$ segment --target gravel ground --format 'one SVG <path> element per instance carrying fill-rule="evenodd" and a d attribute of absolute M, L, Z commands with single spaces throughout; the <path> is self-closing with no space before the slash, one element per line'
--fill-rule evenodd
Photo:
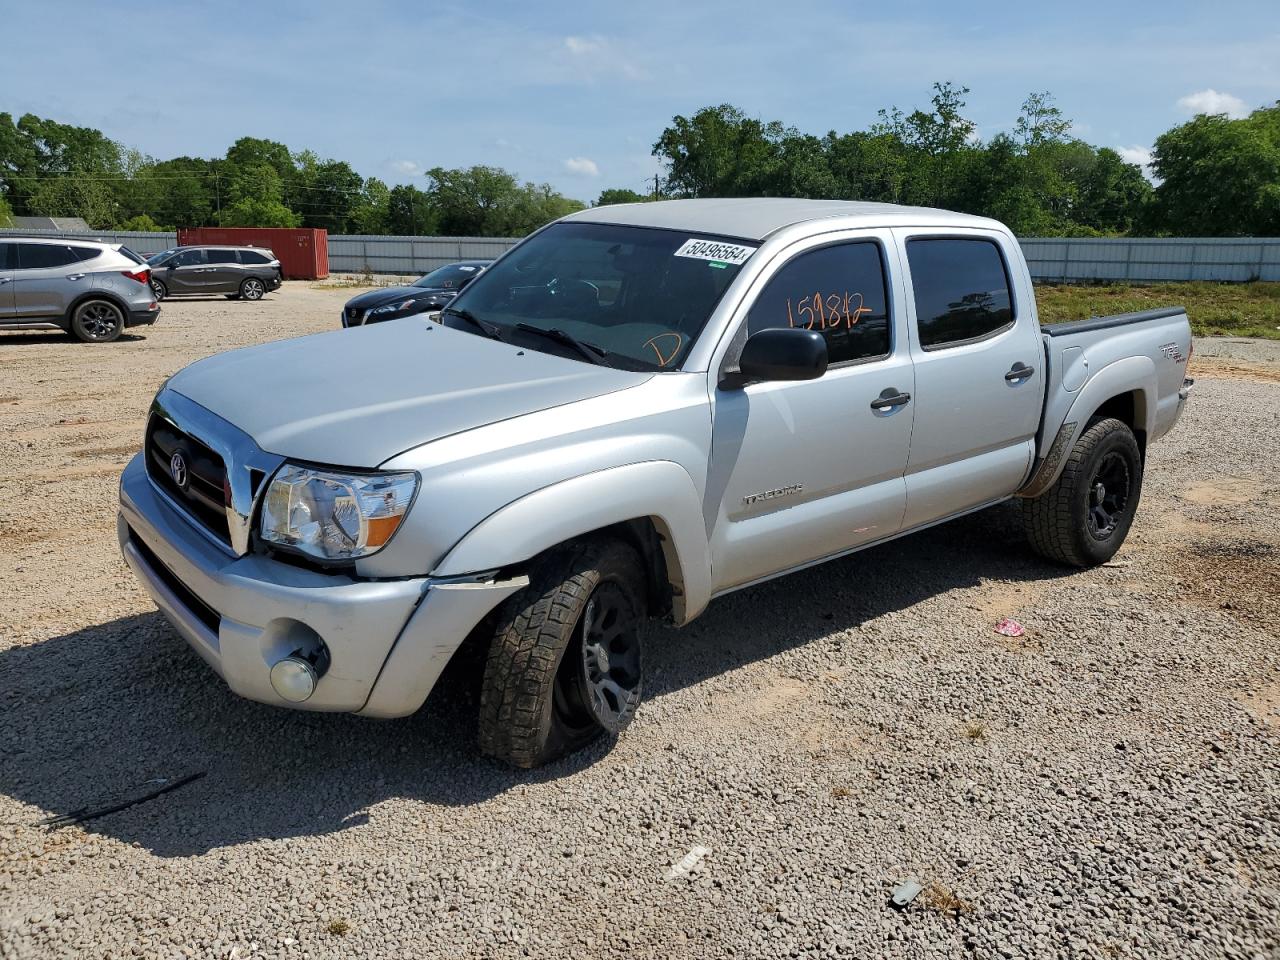
<path fill-rule="evenodd" d="M 685 632 L 659 631 L 650 649 L 650 698 L 622 741 L 530 774 L 502 769 L 473 755 L 474 686 L 456 671 L 417 717 L 393 723 L 281 711 L 234 698 L 168 628 L 117 557 L 114 533 L 115 478 L 140 441 L 146 404 L 164 377 L 191 360 L 232 346 L 332 328 L 348 290 L 293 283 L 256 305 L 216 300 L 167 303 L 159 325 L 115 346 L 85 347 L 53 334 L 0 335 L 0 690 L 0 957 L 927 956 L 1280 957 L 1280 479 L 1280 358 L 1273 346 L 1197 344 L 1195 398 L 1178 430 L 1152 451 L 1141 509 L 1129 542 L 1112 564 L 1080 574 L 1042 564 L 1023 547 L 1013 510 L 1003 507 L 721 600 Z M 49 830 L 39 819 L 119 802 L 196 772 L 206 776 L 149 802 L 79 825 Z M 905 913 L 887 908 L 890 888 L 913 877 L 927 889 Z M 1028 635 L 1008 640 L 991 629 L 1005 615 L 1023 621 Z M 698 847 L 707 850 L 690 870 L 670 880 L 671 868 Z"/>

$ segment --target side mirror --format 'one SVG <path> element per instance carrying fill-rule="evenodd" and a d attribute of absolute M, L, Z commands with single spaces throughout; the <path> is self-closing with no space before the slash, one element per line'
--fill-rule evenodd
<path fill-rule="evenodd" d="M 820 378 L 826 371 L 828 364 L 828 352 L 825 339 L 819 332 L 796 328 L 769 328 L 751 335 L 743 346 L 739 359 L 737 371 L 726 371 L 719 384 L 723 389 L 738 389 L 753 381 L 800 381 Z"/>

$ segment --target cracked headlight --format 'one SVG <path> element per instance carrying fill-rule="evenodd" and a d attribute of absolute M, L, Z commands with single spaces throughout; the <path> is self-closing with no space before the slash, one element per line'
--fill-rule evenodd
<path fill-rule="evenodd" d="M 343 473 L 286 464 L 273 476 L 263 501 L 259 534 L 264 542 L 281 546 L 324 561 L 344 561 L 371 555 L 387 543 L 395 533 L 413 500 L 419 481 L 417 473 Z"/>

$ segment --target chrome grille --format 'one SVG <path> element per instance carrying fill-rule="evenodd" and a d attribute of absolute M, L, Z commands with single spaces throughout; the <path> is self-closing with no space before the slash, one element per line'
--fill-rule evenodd
<path fill-rule="evenodd" d="M 145 444 L 147 470 L 152 481 L 188 512 L 206 529 L 227 546 L 231 545 L 226 509 L 228 494 L 226 467 L 221 457 L 204 443 L 153 413 L 148 422 Z"/>

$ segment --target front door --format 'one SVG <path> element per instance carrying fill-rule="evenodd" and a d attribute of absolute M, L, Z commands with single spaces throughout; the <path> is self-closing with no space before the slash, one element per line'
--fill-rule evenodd
<path fill-rule="evenodd" d="M 888 258 L 894 256 L 888 231 L 846 231 L 834 237 L 805 240 L 778 258 L 779 267 L 762 275 L 744 301 L 747 310 L 734 323 L 745 323 L 747 335 L 770 326 L 796 326 L 821 331 L 828 343 L 829 369 L 823 377 L 813 381 L 754 383 L 739 389 L 714 389 L 712 456 L 707 495 L 708 511 L 716 510 L 711 533 L 714 589 L 719 592 L 892 535 L 900 529 L 905 501 L 904 473 L 911 439 L 913 374 L 898 290 L 891 286 Z"/>
<path fill-rule="evenodd" d="M 181 250 L 172 256 L 166 263 L 159 279 L 165 284 L 170 293 L 179 294 L 199 293 L 203 291 L 206 266 L 205 251 L 201 249 Z"/>
<path fill-rule="evenodd" d="M 909 275 L 912 344 L 916 379 L 916 413 L 907 472 L 907 528 L 926 523 L 1012 495 L 1024 481 L 1031 465 L 1043 401 L 1045 359 L 1028 276 L 1011 271 L 1010 264 L 1021 264 L 1016 249 L 1005 249 L 1014 242 L 999 232 L 899 231 Z"/>
<path fill-rule="evenodd" d="M 16 254 L 15 244 L 0 241 L 0 322 L 12 320 L 14 315 L 14 285 Z"/>

